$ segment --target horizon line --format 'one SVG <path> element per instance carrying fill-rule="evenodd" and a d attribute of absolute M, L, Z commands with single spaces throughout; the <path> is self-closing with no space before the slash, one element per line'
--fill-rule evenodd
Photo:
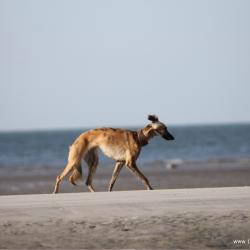
<path fill-rule="evenodd" d="M 90 130 L 96 128 L 103 127 L 105 126 L 85 126 L 81 127 L 70 127 L 44 128 L 34 128 L 14 129 L 0 129 L 0 133 L 9 133 L 28 132 L 51 132 L 55 131 L 84 130 Z M 238 125 L 250 125 L 250 121 L 247 121 L 243 122 L 216 122 L 196 123 L 178 123 L 168 124 L 167 127 L 171 127 L 200 126 L 209 126 Z M 147 125 L 124 125 L 123 129 L 124 128 L 127 129 L 132 128 L 143 127 Z M 112 126 L 113 125 L 107 127 L 121 128 L 120 125 L 116 125 Z"/>

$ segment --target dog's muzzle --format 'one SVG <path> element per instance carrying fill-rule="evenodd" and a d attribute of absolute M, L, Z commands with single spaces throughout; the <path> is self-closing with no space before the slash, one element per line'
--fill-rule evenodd
<path fill-rule="evenodd" d="M 169 133 L 162 135 L 162 139 L 163 138 L 167 140 L 174 140 L 175 138 Z"/>

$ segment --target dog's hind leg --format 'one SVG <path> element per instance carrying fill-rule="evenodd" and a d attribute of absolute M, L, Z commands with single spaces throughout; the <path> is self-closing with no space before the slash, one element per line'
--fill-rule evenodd
<path fill-rule="evenodd" d="M 125 164 L 125 160 L 124 162 L 118 162 L 117 161 L 116 166 L 114 171 L 110 182 L 108 191 L 112 191 L 112 189 L 117 177 L 118 177 L 119 173 L 124 165 Z"/>
<path fill-rule="evenodd" d="M 78 164 L 74 164 L 68 163 L 68 164 L 65 169 L 62 173 L 62 174 L 57 177 L 57 179 L 54 192 L 53 191 L 54 195 L 56 193 L 58 193 L 58 189 L 61 182 L 64 178 L 67 175 L 75 169 L 75 166 Z"/>
<path fill-rule="evenodd" d="M 64 178 L 67 175 L 74 170 L 78 173 L 73 174 L 71 178 L 70 179 L 71 183 L 78 179 L 80 179 L 79 178 L 81 174 L 81 161 L 84 154 L 87 148 L 88 144 L 86 142 L 83 146 L 79 145 L 79 143 L 77 139 L 74 144 L 70 147 L 70 150 L 68 160 L 68 164 L 62 173 L 57 178 L 54 192 L 52 193 L 58 193 L 58 189 L 61 182 Z"/>
<path fill-rule="evenodd" d="M 92 186 L 92 180 L 95 173 L 97 169 L 99 162 L 98 152 L 97 148 L 92 148 L 94 149 L 89 150 L 84 157 L 84 159 L 87 164 L 89 168 L 88 176 L 86 182 L 87 187 L 88 187 L 91 192 L 95 192 Z"/>
<path fill-rule="evenodd" d="M 137 176 L 140 178 L 147 187 L 148 190 L 153 190 L 153 189 L 150 185 L 146 177 L 141 173 L 136 164 L 136 163 L 130 160 L 131 161 L 126 162 L 126 166 Z"/>

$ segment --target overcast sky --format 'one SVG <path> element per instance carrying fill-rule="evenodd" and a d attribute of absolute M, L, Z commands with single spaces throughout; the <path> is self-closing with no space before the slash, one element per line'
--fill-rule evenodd
<path fill-rule="evenodd" d="M 50 0 L 24 1 L 0 0 L 0 130 L 46 129 L 81 128 L 105 126 L 121 127 L 128 126 L 147 125 L 147 114 L 155 114 L 168 125 L 172 125 L 250 122 L 250 1 L 228 0 L 191 1 L 187 0 L 159 1 L 134 0 L 118 1 L 76 1 Z"/>

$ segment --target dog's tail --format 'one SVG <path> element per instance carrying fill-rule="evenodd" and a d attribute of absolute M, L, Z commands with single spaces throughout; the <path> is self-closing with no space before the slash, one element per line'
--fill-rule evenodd
<path fill-rule="evenodd" d="M 72 174 L 69 179 L 70 183 L 71 183 L 76 186 L 75 182 L 80 181 L 78 180 L 82 179 L 82 166 L 81 161 L 76 168 L 75 168 L 73 173 Z"/>
<path fill-rule="evenodd" d="M 69 179 L 70 183 L 71 183 L 76 186 L 75 182 L 80 181 L 78 180 L 82 179 L 82 167 L 81 160 L 76 167 L 75 167 L 73 172 Z M 72 158 L 74 159 L 75 154 L 74 145 L 70 146 L 69 147 L 69 152 L 70 150 L 68 160 L 69 162 L 73 159 Z"/>

